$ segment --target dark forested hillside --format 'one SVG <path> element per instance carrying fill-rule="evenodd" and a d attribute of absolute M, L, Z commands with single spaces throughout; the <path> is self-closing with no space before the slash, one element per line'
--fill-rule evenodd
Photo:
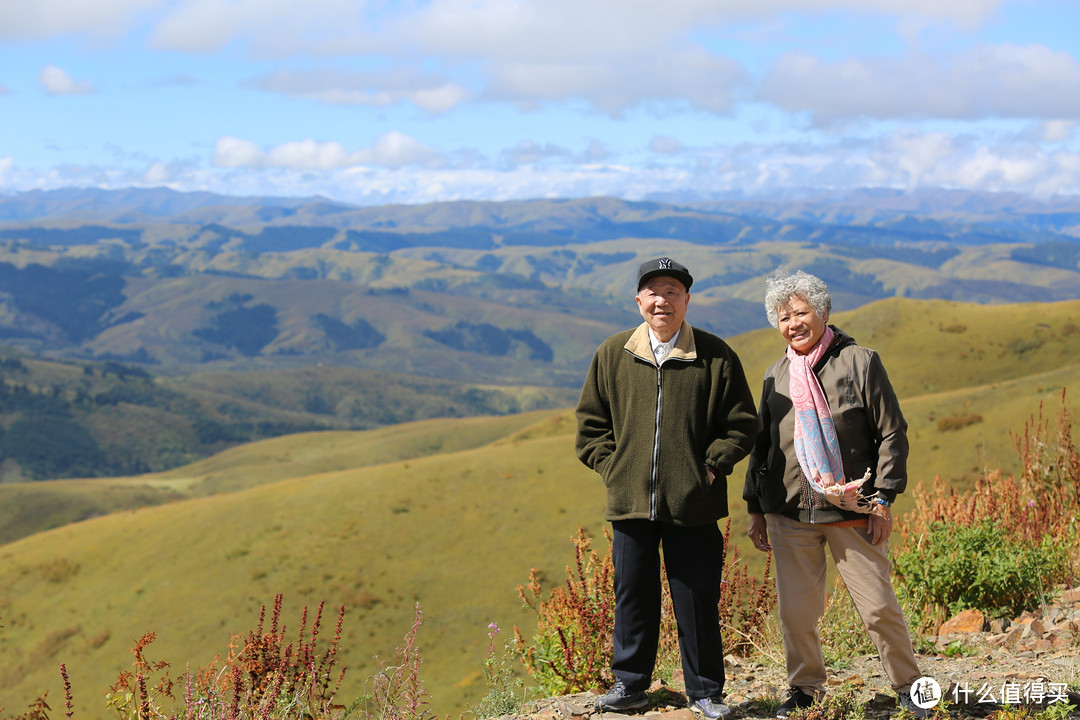
<path fill-rule="evenodd" d="M 0 346 L 0 481 L 128 475 L 170 469 L 232 446 L 264 438 L 315 430 L 363 429 L 427 418 L 503 414 L 548 407 L 560 407 L 572 401 L 572 392 L 558 389 L 488 387 L 413 376 L 345 368 L 322 368 L 159 376 L 138 366 L 113 362 L 54 362 L 23 356 Z"/>

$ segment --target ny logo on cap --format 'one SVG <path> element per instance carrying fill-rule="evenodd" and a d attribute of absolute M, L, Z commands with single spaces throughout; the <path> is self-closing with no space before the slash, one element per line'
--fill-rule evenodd
<path fill-rule="evenodd" d="M 666 258 L 660 258 L 658 261 L 659 268 L 666 270 L 671 269 L 672 261 L 671 259 L 664 257 Z"/>

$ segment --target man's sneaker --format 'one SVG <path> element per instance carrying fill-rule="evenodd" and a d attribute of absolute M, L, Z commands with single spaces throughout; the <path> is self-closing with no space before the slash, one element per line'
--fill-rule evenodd
<path fill-rule="evenodd" d="M 908 711 L 916 718 L 923 719 L 929 717 L 931 713 L 931 708 L 922 708 L 915 704 L 914 700 L 910 696 L 909 692 L 898 692 L 899 706 L 903 709 Z"/>
<path fill-rule="evenodd" d="M 796 711 L 811 706 L 814 702 L 814 697 L 805 693 L 800 688 L 790 688 L 788 697 L 778 708 L 776 714 L 776 718 L 787 718 Z"/>
<path fill-rule="evenodd" d="M 619 681 L 605 694 L 596 698 L 595 705 L 597 712 L 622 712 L 642 709 L 649 705 L 645 691 L 628 691 L 623 681 Z"/>
<path fill-rule="evenodd" d="M 718 699 L 710 698 L 702 698 L 691 701 L 690 708 L 693 712 L 703 715 L 706 718 L 713 720 L 730 717 L 732 714 L 732 709 Z"/>

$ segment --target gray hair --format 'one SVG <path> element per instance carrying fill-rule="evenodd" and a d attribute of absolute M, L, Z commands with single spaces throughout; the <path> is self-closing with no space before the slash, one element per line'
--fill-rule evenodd
<path fill-rule="evenodd" d="M 778 308 L 786 303 L 794 296 L 800 297 L 810 304 L 822 318 L 826 318 L 831 310 L 831 295 L 825 282 L 819 278 L 803 271 L 778 268 L 766 281 L 765 308 L 768 320 L 774 328 L 778 327 Z"/>

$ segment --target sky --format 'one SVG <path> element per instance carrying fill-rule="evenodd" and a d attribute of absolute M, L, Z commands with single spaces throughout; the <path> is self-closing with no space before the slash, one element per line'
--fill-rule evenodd
<path fill-rule="evenodd" d="M 71 187 L 158 187 L 246 196 L 324 197 L 357 204 L 607 196 L 627 199 L 774 196 L 806 188 L 955 188 L 1049 196 L 1080 194 L 1080 2 L 1073 0 L 21 0 L 0 0 L 0 194 Z"/>

